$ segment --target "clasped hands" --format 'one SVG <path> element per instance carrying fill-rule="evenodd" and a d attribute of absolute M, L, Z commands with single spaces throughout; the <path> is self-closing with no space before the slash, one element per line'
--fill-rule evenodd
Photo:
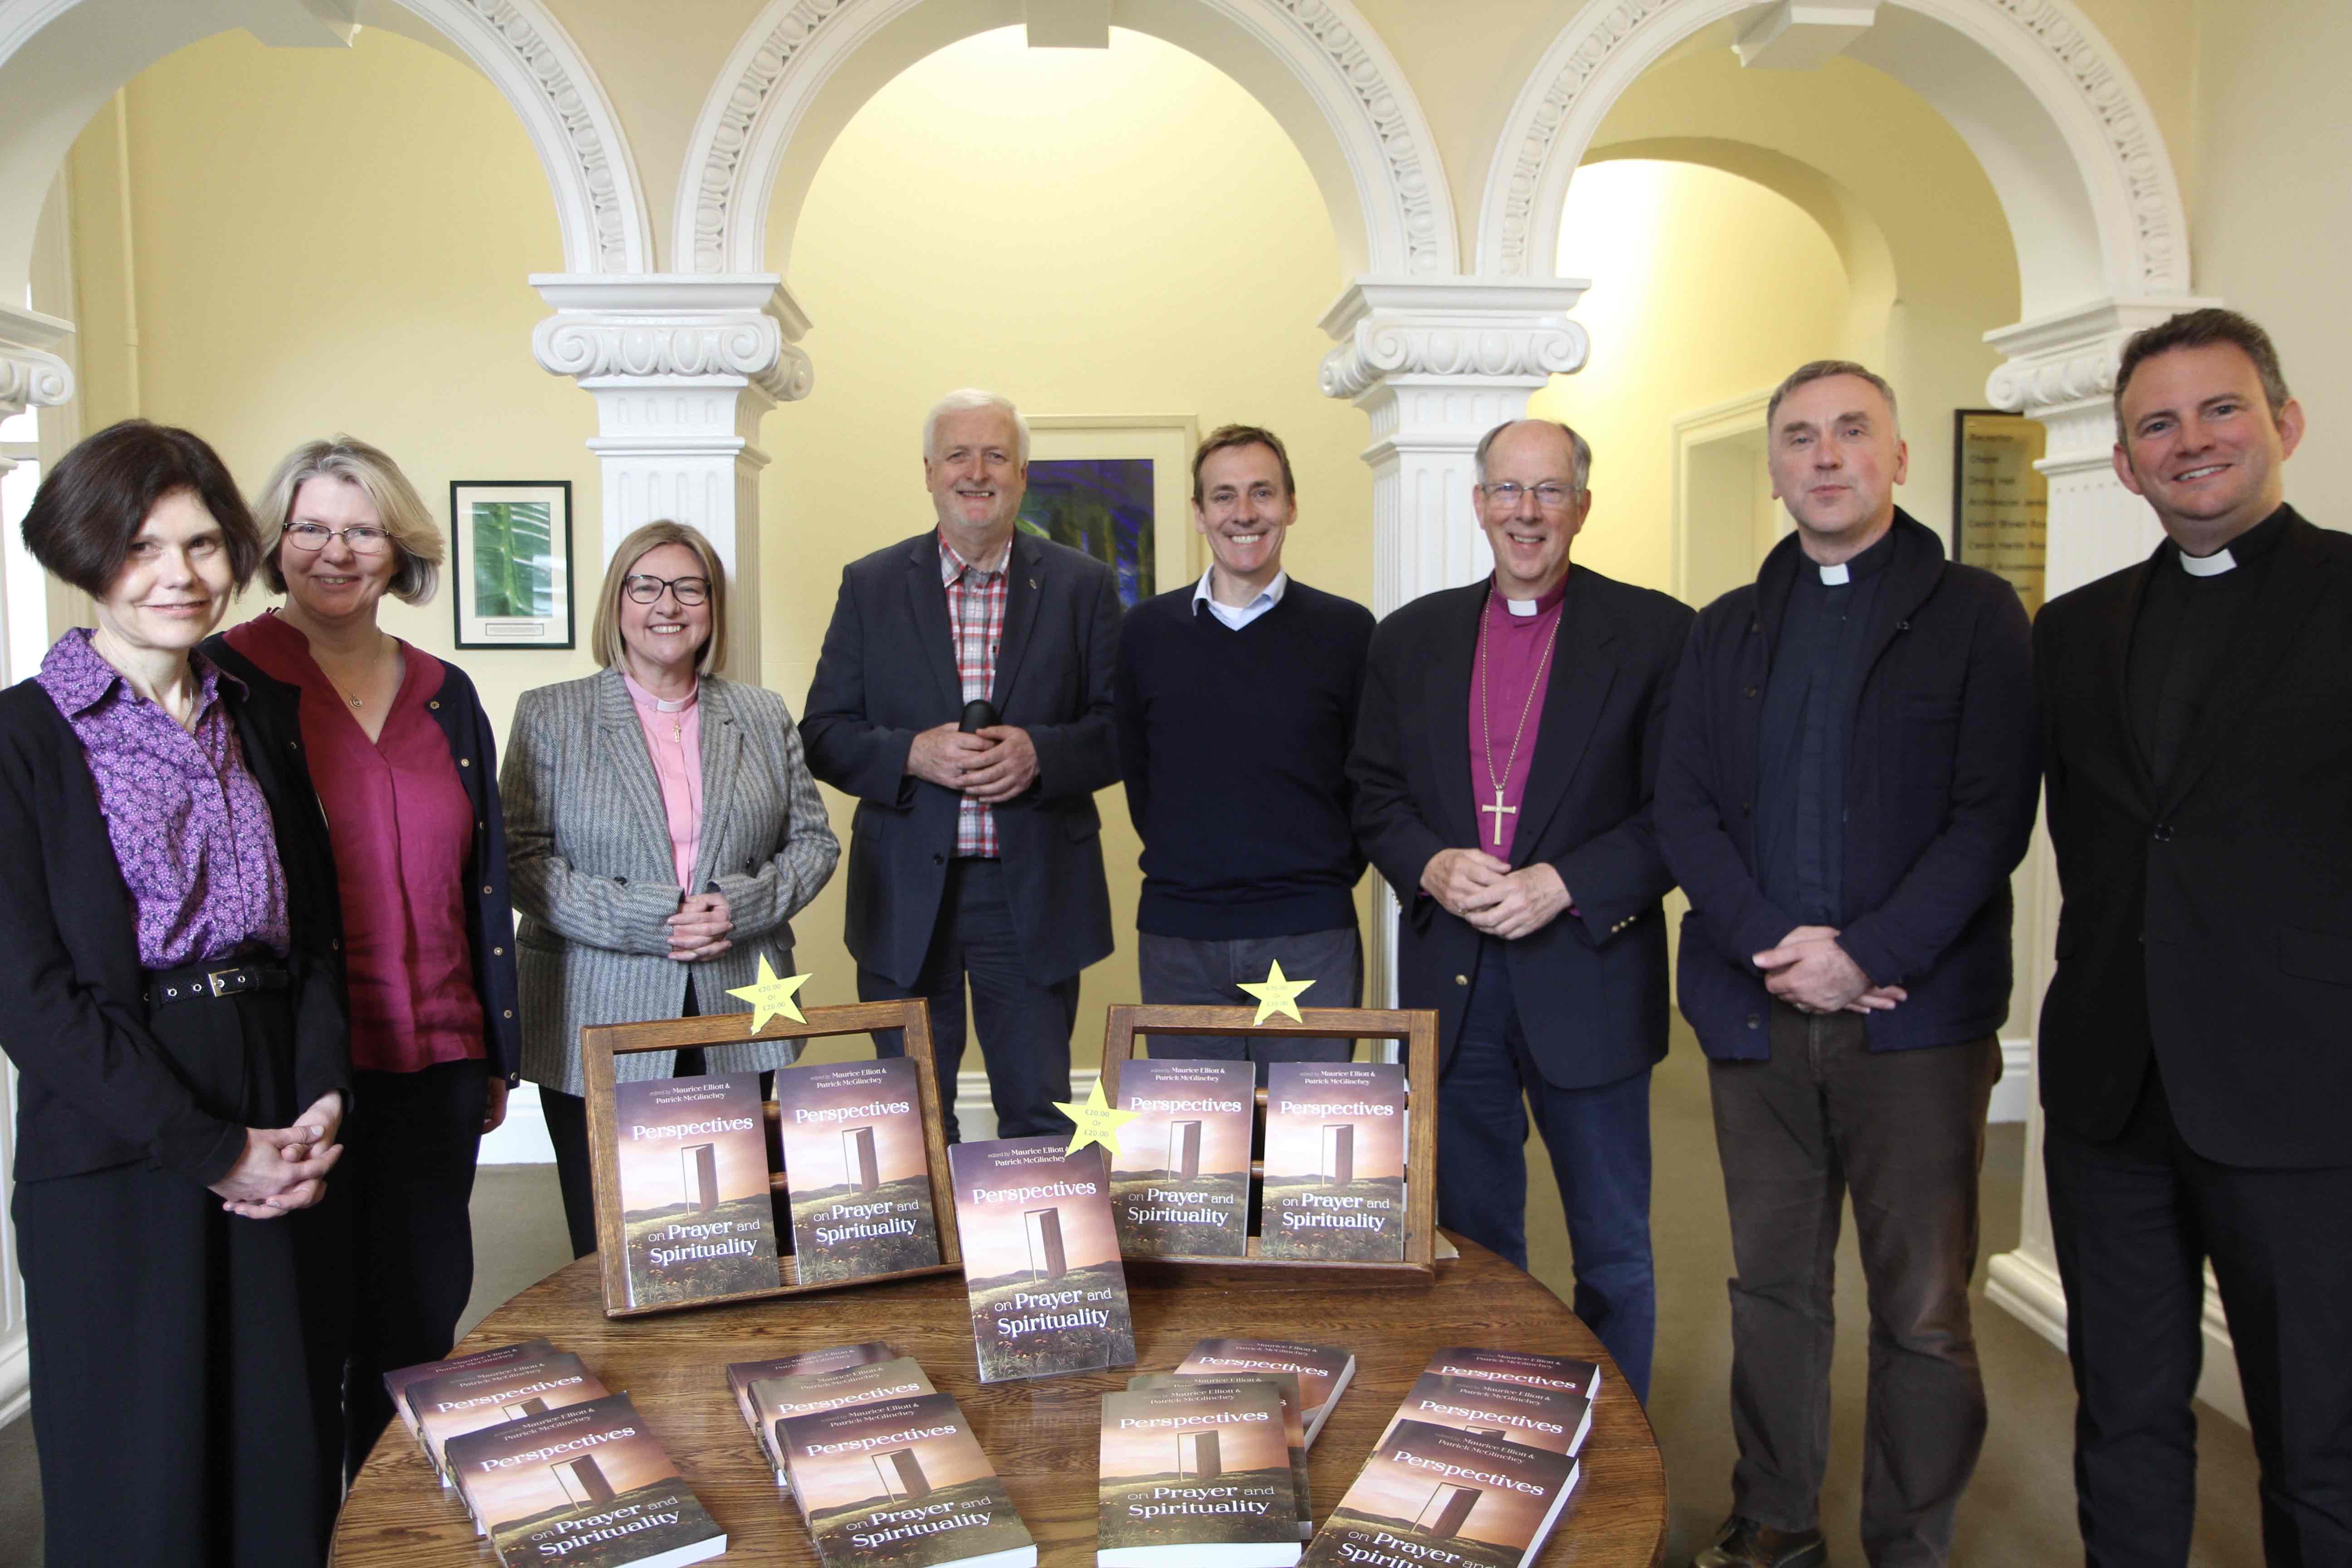
<path fill-rule="evenodd" d="M 990 806 L 1008 802 L 1026 791 L 1037 778 L 1039 768 L 1034 743 L 1024 728 L 999 724 L 964 734 L 951 722 L 916 733 L 905 766 L 909 773 Z"/>
<path fill-rule="evenodd" d="M 325 1177 L 342 1155 L 342 1146 L 336 1141 L 344 1111 L 344 1100 L 338 1090 L 320 1098 L 287 1128 L 278 1129 L 246 1128 L 246 1146 L 230 1171 L 209 1189 L 224 1200 L 223 1207 L 231 1214 L 252 1219 L 270 1219 L 316 1205 L 325 1194 Z"/>
<path fill-rule="evenodd" d="M 1556 868 L 1541 861 L 1515 871 L 1505 861 L 1478 849 L 1449 848 L 1433 855 L 1423 871 L 1420 887 L 1444 909 L 1484 934 L 1515 941 L 1543 927 L 1569 907 L 1572 900 Z"/>
<path fill-rule="evenodd" d="M 716 957 L 732 948 L 729 936 L 732 927 L 730 908 L 723 893 L 709 891 L 684 894 L 678 911 L 667 918 L 669 949 L 667 956 L 677 963 L 695 963 Z"/>
<path fill-rule="evenodd" d="M 1775 948 L 1755 954 L 1751 962 L 1766 973 L 1768 992 L 1805 1013 L 1885 1011 L 1907 999 L 1907 992 L 1898 985 L 1874 986 L 1869 977 L 1836 942 L 1837 929 L 1824 926 L 1800 926 L 1791 930 Z"/>

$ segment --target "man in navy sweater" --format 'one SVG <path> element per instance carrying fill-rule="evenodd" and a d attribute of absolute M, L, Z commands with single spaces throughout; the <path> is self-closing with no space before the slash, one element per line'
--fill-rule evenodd
<path fill-rule="evenodd" d="M 1307 1005 L 1355 1007 L 1361 1000 L 1362 963 L 1353 891 L 1366 863 L 1353 838 L 1345 772 L 1374 618 L 1363 606 L 1291 580 L 1281 567 L 1282 545 L 1297 511 L 1292 468 L 1279 437 L 1260 427 L 1226 425 L 1203 440 L 1193 459 L 1193 512 L 1213 562 L 1199 582 L 1139 605 L 1123 625 L 1114 697 L 1122 771 L 1146 874 L 1138 913 L 1140 994 L 1146 1005 L 1234 1005 L 1246 1000 L 1238 984 L 1263 980 L 1277 962 L 1288 979 L 1314 982 Z M 1293 1039 L 1255 1044 L 1255 1059 L 1347 1059 L 1351 1041 Z M 1152 1038 L 1153 1055 L 1241 1058 L 1243 1040 L 1190 1036 Z"/>

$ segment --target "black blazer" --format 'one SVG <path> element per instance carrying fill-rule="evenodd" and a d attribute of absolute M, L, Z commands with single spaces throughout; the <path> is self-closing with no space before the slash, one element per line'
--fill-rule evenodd
<path fill-rule="evenodd" d="M 1843 896 L 1851 912 L 1839 943 L 1876 984 L 1903 984 L 1909 1000 L 1867 1017 L 1868 1048 L 1886 1051 L 1957 1043 L 1995 1034 L 2008 1015 L 2011 983 L 2010 876 L 2030 843 L 2038 783 L 2029 623 L 2013 587 L 1988 572 L 1948 562 L 1938 536 L 1897 510 L 1894 554 L 1878 592 L 1847 754 Z M 1684 923 L 1677 980 L 1682 1008 L 1710 1058 L 1765 1059 L 1770 995 L 1751 955 L 1774 947 L 1801 922 L 1766 900 L 1757 881 L 1755 807 L 1759 790 L 1761 711 L 1780 622 L 1803 558 L 1794 534 L 1769 552 L 1756 584 L 1726 594 L 1700 615 L 1682 666 L 1657 793 L 1658 838 L 1693 906 Z"/>
<path fill-rule="evenodd" d="M 204 1102 L 149 1026 L 132 898 L 120 868 L 79 738 L 44 688 L 29 679 L 0 692 L 0 984 L 9 1001 L 0 1039 L 21 1073 L 15 1176 L 19 1183 L 59 1177 L 147 1160 L 207 1187 L 226 1173 L 245 1147 L 241 1107 Z M 349 1089 L 347 1036 L 340 959 L 340 916 L 325 832 L 299 745 L 268 739 L 292 731 L 293 689 L 264 677 L 241 694 L 233 679 L 220 683 L 244 755 L 270 807 L 288 890 L 296 1058 L 288 1120 L 326 1092 Z"/>
<path fill-rule="evenodd" d="M 1667 1037 L 1666 944 L 1660 903 L 1674 883 L 1652 832 L 1651 805 L 1669 690 L 1693 612 L 1675 599 L 1577 567 L 1571 571 L 1538 739 L 1511 850 L 1515 868 L 1546 860 L 1557 868 L 1578 910 L 1506 946 L 1520 1023 L 1547 1082 L 1568 1089 L 1614 1082 L 1663 1058 Z M 1395 611 L 1375 629 L 1349 773 L 1358 839 L 1399 898 L 1400 1003 L 1441 1013 L 1441 1060 L 1458 1038 L 1482 935 L 1419 889 L 1423 867 L 1442 848 L 1475 847 L 1481 836 L 1473 799 L 1466 729 L 1475 645 L 1487 583 L 1432 593 Z"/>
<path fill-rule="evenodd" d="M 498 788 L 496 739 L 470 679 L 457 667 L 440 660 L 444 681 L 428 711 L 443 733 L 473 810 L 475 826 L 463 883 L 473 983 L 483 1014 L 483 1036 L 489 1069 L 512 1086 L 518 1082 L 520 1051 L 517 966 L 503 817 Z M 271 703 L 254 710 L 253 717 L 273 751 L 299 738 L 299 688 L 285 686 L 294 700 L 285 705 Z M 200 650 L 226 671 L 250 683 L 275 682 L 217 633 L 202 643 Z"/>
<path fill-rule="evenodd" d="M 958 795 L 904 772 L 915 733 L 959 719 L 964 703 L 953 653 L 936 533 L 929 531 L 847 565 L 799 728 L 814 775 L 857 799 L 849 853 L 845 942 L 856 962 L 904 986 L 916 982 L 931 937 L 956 837 Z M 1016 531 L 1008 564 L 1005 619 L 992 698 L 1004 724 L 1026 729 L 1038 754 L 1039 776 L 1026 795 L 994 808 L 1006 891 L 1027 974 L 1042 984 L 1065 979 L 1110 953 L 1114 943 L 1094 793 L 1118 781 L 1112 689 L 1121 610 L 1111 569 L 1077 552 Z"/>
<path fill-rule="evenodd" d="M 2174 570 L 2169 549 L 2048 603 L 2034 631 L 2048 770 L 2048 814 L 2063 900 L 2056 939 L 2057 971 L 2044 999 L 2039 1040 L 2042 1101 L 2053 1125 L 2089 1141 L 2117 1135 L 2132 1110 L 2153 1047 L 2179 1132 L 2200 1156 L 2244 1167 L 2336 1167 L 2352 1160 L 2345 1117 L 2352 1106 L 2352 538 L 2292 517 L 2172 779 L 2158 792 L 2130 731 L 2124 686 L 2133 625 L 2151 571 Z"/>

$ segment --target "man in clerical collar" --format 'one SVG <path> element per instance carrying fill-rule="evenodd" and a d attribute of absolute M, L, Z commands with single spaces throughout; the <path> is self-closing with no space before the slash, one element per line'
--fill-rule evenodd
<path fill-rule="evenodd" d="M 1423 596 L 1392 614 L 1375 632 L 1350 774 L 1357 837 L 1400 900 L 1397 986 L 1402 1006 L 1437 1010 L 1441 1026 L 1437 1198 L 1439 1222 L 1524 1267 L 1528 1108 L 1545 1140 L 1563 1201 L 1575 1268 L 1574 1309 L 1606 1345 L 1635 1397 L 1646 1398 L 1656 1314 L 1650 1236 L 1649 1073 L 1665 1051 L 1668 1013 L 1662 900 L 1673 884 L 1653 837 L 1650 807 L 1669 685 L 1692 616 L 1671 597 L 1570 565 L 1570 548 L 1592 507 L 1590 446 L 1566 425 L 1528 418 L 1492 429 L 1476 447 L 1472 500 L 1495 561 L 1489 578 Z"/>
<path fill-rule="evenodd" d="M 1893 388 L 1863 365 L 1825 360 L 1800 367 L 1772 395 L 1767 416 L 1768 465 L 1796 529 L 1767 555 L 1755 584 L 1727 595 L 1701 613 L 1678 676 L 1656 795 L 1656 836 L 1692 903 L 1679 954 L 1679 999 L 1706 1054 L 1734 1246 L 1731 1515 L 1696 1568 L 1808 1568 L 1825 1560 L 1817 1509 L 1827 1458 L 1833 1259 L 1844 1196 L 1851 1190 L 1873 1316 L 1861 1534 L 1873 1564 L 1940 1564 L 1948 1561 L 1957 1504 L 1975 1465 L 1987 1419 L 1967 1300 L 1978 1237 L 1978 1175 L 2011 988 L 2011 874 L 2029 843 L 2038 786 L 2028 621 L 2014 589 L 1988 572 L 1948 562 L 1940 539 L 1894 503 L 1907 466 Z"/>
<path fill-rule="evenodd" d="M 2115 387 L 2116 475 L 2155 511 L 2167 537 L 2146 561 L 2049 601 L 2035 631 L 2051 830 L 2063 900 L 2037 1043 L 2045 1121 L 2044 1163 L 2080 1411 L 2075 1429 L 2079 1517 L 2090 1562 L 2180 1565 L 2189 1555 L 2206 1262 L 2218 1279 L 2261 1468 L 2264 1552 L 2271 1565 L 2352 1563 L 2352 539 L 2310 524 L 2284 502 L 2283 467 L 2305 432 L 2269 336 L 2241 314 L 2211 308 L 2178 315 L 2126 342 Z"/>
<path fill-rule="evenodd" d="M 1212 432 L 1193 456 L 1192 512 L 1213 559 L 1200 580 L 1139 604 L 1123 623 L 1116 689 L 1122 779 L 1142 848 L 1137 951 L 1140 999 L 1147 1005 L 1233 1005 L 1250 999 L 1239 986 L 1267 980 L 1277 964 L 1305 1006 L 1360 1007 L 1363 966 L 1354 894 L 1366 865 L 1351 832 L 1344 764 L 1353 736 L 1373 617 L 1362 605 L 1296 581 L 1283 567 L 1284 544 L 1298 513 L 1293 468 L 1280 437 L 1264 427 L 1229 424 Z M 1297 1037 L 1256 1040 L 1191 1035 L 1150 1037 L 1152 1056 L 1234 1059 L 1276 1060 L 1347 1060 L 1353 1040 Z"/>

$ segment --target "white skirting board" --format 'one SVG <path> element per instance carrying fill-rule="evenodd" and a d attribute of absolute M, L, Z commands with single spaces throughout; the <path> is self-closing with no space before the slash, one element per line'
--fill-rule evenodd
<path fill-rule="evenodd" d="M 1989 1302 L 2006 1310 L 2062 1351 L 2065 1348 L 2067 1305 L 2055 1269 L 2021 1249 L 1994 1256 L 1988 1265 L 1986 1296 Z M 2242 1426 L 2248 1421 L 2231 1342 L 2218 1291 L 2208 1268 L 2203 1318 L 2204 1357 L 2197 1397 Z"/>
<path fill-rule="evenodd" d="M 27 1412 L 30 1401 L 28 1342 L 26 1332 L 20 1329 L 0 1342 L 0 1426 L 5 1426 Z"/>
<path fill-rule="evenodd" d="M 1988 1111 L 1988 1121 L 1995 1123 L 2025 1121 L 2033 1094 L 2032 1042 L 2029 1037 L 2003 1038 L 2000 1041 L 2002 1059 L 2002 1074 L 1992 1090 Z"/>

